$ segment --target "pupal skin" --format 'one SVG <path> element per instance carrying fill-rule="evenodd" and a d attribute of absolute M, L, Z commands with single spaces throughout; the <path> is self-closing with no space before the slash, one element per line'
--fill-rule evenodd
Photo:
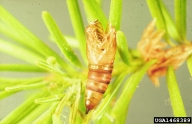
<path fill-rule="evenodd" d="M 89 64 L 88 81 L 87 79 L 86 90 L 86 98 L 85 102 L 86 106 L 86 113 L 93 109 L 98 105 L 102 98 L 110 82 L 111 78 L 111 74 L 113 69 L 113 65 L 115 57 L 116 51 L 116 32 L 115 30 L 109 22 L 106 30 L 105 32 L 101 24 L 97 19 L 96 21 L 92 22 L 86 29 L 85 31 L 86 35 L 86 42 L 87 56 Z"/>

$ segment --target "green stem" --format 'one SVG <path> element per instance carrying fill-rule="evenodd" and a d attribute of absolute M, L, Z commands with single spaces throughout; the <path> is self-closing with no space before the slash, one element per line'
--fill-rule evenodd
<path fill-rule="evenodd" d="M 0 123 L 5 124 L 16 124 L 18 122 L 27 115 L 35 108 L 39 105 L 37 104 L 36 103 L 35 105 L 34 100 L 42 95 L 42 93 L 38 93 L 36 94 L 35 94 L 31 96 L 29 97 L 31 98 L 29 98 L 18 107 L 14 110 L 8 115 L 0 121 Z"/>
<path fill-rule="evenodd" d="M 5 88 L 6 91 L 9 92 L 13 92 L 22 90 L 26 90 L 38 88 L 46 86 L 46 84 L 50 83 L 45 81 L 44 81 L 42 82 L 37 83 L 22 85 L 23 84 L 19 85 L 11 86 Z"/>
<path fill-rule="evenodd" d="M 111 0 L 110 11 L 109 22 L 112 23 L 112 24 L 117 31 L 120 30 L 121 21 L 122 11 L 122 0 Z"/>
<path fill-rule="evenodd" d="M 5 83 L 9 85 L 9 84 L 13 84 L 13 85 L 22 83 L 23 82 L 30 82 L 31 83 L 40 81 L 44 79 L 46 77 L 41 77 L 27 78 L 14 78 L 0 77 L 0 80 L 1 84 Z"/>
<path fill-rule="evenodd" d="M 0 99 L 6 98 L 7 97 L 11 95 L 16 93 L 17 92 L 13 92 L 1 91 L 0 94 Z"/>
<path fill-rule="evenodd" d="M 187 60 L 187 64 L 188 68 L 189 71 L 191 76 L 192 76 L 192 55 L 190 55 Z"/>
<path fill-rule="evenodd" d="M 39 54 L 44 56 L 44 57 L 48 55 L 48 54 L 42 51 L 44 50 L 39 48 L 47 48 L 47 46 L 39 39 L 33 34 L 25 27 L 15 18 L 6 10 L 1 6 L 0 5 L 0 10 L 1 16 L 0 14 L 0 19 L 5 22 L 3 26 L 3 24 L 1 21 L 0 25 L 1 25 L 0 31 L 7 36 L 17 41 L 26 47 L 30 48 L 38 52 Z"/>
<path fill-rule="evenodd" d="M 78 110 L 79 107 L 78 107 L 80 103 L 78 102 L 80 102 L 81 94 L 80 95 L 81 91 L 80 83 L 77 84 L 79 84 L 78 87 L 79 87 L 76 94 L 75 99 L 75 100 L 72 105 L 70 112 L 69 119 L 69 124 L 74 124 L 77 122 L 75 121 L 79 121 L 81 120 L 77 120 L 77 116 Z"/>
<path fill-rule="evenodd" d="M 67 103 L 73 94 L 71 93 L 73 92 L 68 92 L 62 99 L 59 103 L 55 111 L 54 115 L 57 117 L 59 117 L 61 114 L 64 107 Z"/>
<path fill-rule="evenodd" d="M 0 77 L 0 83 L 1 81 L 0 90 L 3 90 L 7 87 L 18 85 L 30 84 L 42 81 L 44 78 L 45 77 L 41 77 L 29 78 L 10 78 Z M 1 98 L 1 94 L 0 96 Z"/>
<path fill-rule="evenodd" d="M 79 42 L 80 52 L 83 59 L 85 63 L 86 64 L 87 64 L 86 51 L 86 43 L 84 29 L 83 21 L 81 15 L 80 10 L 78 5 L 78 1 L 76 0 L 68 0 L 66 1 L 67 3 L 69 12 L 72 24 L 76 37 L 77 38 Z"/>
<path fill-rule="evenodd" d="M 28 114 L 24 117 L 26 118 L 22 118 L 18 123 L 23 124 L 30 124 L 36 119 L 45 111 L 49 108 L 50 104 L 42 104 L 44 105 L 40 105 L 38 106 Z"/>
<path fill-rule="evenodd" d="M 88 19 L 88 21 L 92 21 L 99 20 L 104 28 L 105 27 L 107 26 L 107 19 L 103 11 L 99 5 L 95 0 L 83 0 L 85 12 L 86 12 Z"/>
<path fill-rule="evenodd" d="M 36 99 L 34 102 L 38 104 L 41 104 L 50 102 L 54 102 L 59 101 L 63 98 L 65 94 L 63 93 L 64 94 L 59 94 L 46 97 Z"/>
<path fill-rule="evenodd" d="M 96 0 L 97 4 L 101 7 L 102 3 L 102 0 Z"/>
<path fill-rule="evenodd" d="M 154 0 L 156 1 L 152 0 L 147 0 L 147 3 L 150 10 L 151 14 L 153 17 L 154 18 L 156 18 L 157 22 L 156 22 L 158 29 L 162 29 L 166 30 L 166 25 L 165 21 L 161 8 L 159 4 L 159 0 Z M 166 37 L 168 37 L 167 35 Z"/>
<path fill-rule="evenodd" d="M 43 19 L 45 24 L 46 24 L 46 26 L 50 33 L 53 37 L 57 45 L 58 46 L 65 57 L 70 63 L 77 67 L 81 67 L 81 64 L 78 58 L 75 54 L 73 50 L 68 44 L 66 40 L 63 36 L 62 33 L 56 23 L 52 17 L 48 12 L 44 11 L 42 14 Z M 69 68 L 69 65 L 68 66 Z"/>
<path fill-rule="evenodd" d="M 148 7 L 153 18 L 156 18 L 157 21 L 156 22 L 157 28 L 161 30 L 165 30 L 166 32 L 164 36 L 164 38 L 166 41 L 168 43 L 173 46 L 175 45 L 170 41 L 170 40 L 169 36 L 167 32 L 166 21 L 163 15 L 162 9 L 160 4 L 160 0 L 147 0 Z"/>
<path fill-rule="evenodd" d="M 52 65 L 50 65 L 45 62 L 41 61 L 37 61 L 37 65 L 42 68 L 52 73 L 59 74 L 60 75 L 64 75 L 62 76 L 66 75 L 66 71 L 65 73 L 64 70 L 60 70 L 63 68 L 56 67 Z"/>
<path fill-rule="evenodd" d="M 181 95 L 179 89 L 176 79 L 174 72 L 173 67 L 169 66 L 168 68 L 166 77 L 167 81 L 167 85 L 169 93 L 170 98 L 173 111 L 174 116 L 177 117 L 186 117 L 186 114 L 184 106 Z"/>
<path fill-rule="evenodd" d="M 0 82 L 3 84 L 0 85 L 0 89 L 4 91 L 1 91 L 0 94 L 0 99 L 2 99 L 11 95 L 17 92 L 18 91 L 7 92 L 9 91 L 3 90 L 7 87 L 12 86 L 14 87 L 16 85 L 22 85 L 35 83 L 39 81 L 41 81 L 44 79 L 42 78 L 34 78 L 22 79 L 10 78 L 12 79 L 8 78 L 0 78 Z"/>
<path fill-rule="evenodd" d="M 32 54 L 37 54 L 36 56 L 46 57 L 50 56 L 54 56 L 57 60 L 60 65 L 67 70 L 68 70 L 67 65 L 59 55 L 51 49 L 42 41 L 32 33 L 16 19 L 6 10 L 1 6 L 0 7 L 0 19 L 5 22 L 8 26 L 7 28 L 13 32 L 16 39 L 19 39 L 16 41 L 20 41 L 25 42 L 20 44 L 26 46 L 24 45 L 28 44 L 27 47 L 24 48 L 26 49 L 28 48 L 28 50 L 32 48 L 33 50 L 38 51 L 38 55 L 36 52 L 31 53 Z M 29 59 L 31 56 L 30 54 L 26 57 L 24 55 L 24 58 L 27 58 Z M 16 49 L 12 49 L 11 52 L 14 53 Z M 21 54 L 19 58 L 22 58 L 22 56 Z M 28 51 L 28 53 L 31 52 L 33 51 Z M 12 38 L 14 39 L 13 36 Z M 10 55 L 12 55 L 11 53 Z M 30 57 L 28 57 L 29 55 Z"/>
<path fill-rule="evenodd" d="M 34 43 L 28 42 L 26 42 L 30 39 L 27 39 L 27 38 L 23 36 L 22 31 L 21 33 L 19 29 L 15 30 L 17 29 L 12 29 L 12 27 L 6 25 L 1 22 L 0 23 L 0 31 L 3 35 L 7 36 L 7 37 L 12 39 L 23 46 L 24 47 L 28 49 L 30 51 L 36 53 L 34 54 L 38 54 L 43 57 L 46 57 L 46 55 L 42 53 L 41 54 L 39 50 L 36 49 L 41 49 L 41 48 Z M 40 51 L 43 52 L 42 50 Z"/>
<path fill-rule="evenodd" d="M 130 65 L 131 61 L 131 54 L 129 52 L 127 41 L 125 36 L 123 32 L 121 31 L 117 31 L 116 36 L 117 44 L 118 48 L 118 52 L 121 58 L 125 64 Z"/>
<path fill-rule="evenodd" d="M 110 115 L 118 122 L 116 123 L 124 123 L 125 121 L 126 116 L 122 116 L 122 115 L 126 115 L 128 110 L 129 104 L 136 90 L 139 83 L 150 66 L 154 64 L 156 61 L 157 60 L 152 60 L 148 62 L 144 65 L 144 66 L 130 77 L 125 83 L 124 89 L 123 90 L 120 96 L 116 102 L 114 106 L 111 111 Z"/>
<path fill-rule="evenodd" d="M 33 65 L 19 64 L 0 64 L 0 71 L 10 71 L 14 72 L 12 71 L 17 72 L 17 71 L 20 72 L 45 72 L 47 71 L 43 69 Z"/>
<path fill-rule="evenodd" d="M 166 33 L 169 33 L 167 34 L 179 43 L 182 43 L 183 42 L 182 39 L 181 35 L 178 30 L 175 23 L 173 17 L 172 19 L 171 15 L 165 5 L 162 0 L 158 0 L 159 2 L 159 4 L 161 8 L 161 10 L 163 14 L 165 20 L 166 28 Z"/>
<path fill-rule="evenodd" d="M 56 57 L 56 58 L 61 60 L 63 59 L 59 56 L 43 42 L 31 32 L 16 19 L 6 10 L 1 6 L 0 7 L 0 19 L 6 23 L 4 24 L 7 24 L 9 26 L 10 30 L 14 31 L 15 33 L 19 34 L 18 37 L 23 36 L 21 37 L 25 38 L 26 45 L 27 43 L 29 47 L 34 49 L 34 50 L 38 51 L 39 55 L 43 55 L 44 57 L 52 55 Z M 62 65 L 64 64 L 63 62 Z M 29 58 L 28 56 L 27 58 Z"/>
<path fill-rule="evenodd" d="M 40 117 L 36 119 L 32 124 L 44 124 L 44 122 L 46 122 L 50 120 L 51 117 L 52 119 L 52 114 L 53 114 L 58 104 L 58 102 L 54 103 L 53 103 L 50 108 L 46 111 L 40 116 L 38 116 Z"/>
<path fill-rule="evenodd" d="M 185 38 L 186 40 L 186 8 L 187 10 L 186 6 L 187 0 L 175 0 L 175 6 L 174 4 L 175 8 L 174 6 L 175 10 L 175 22 L 179 32 L 182 37 L 183 40 L 186 41 Z"/>
<path fill-rule="evenodd" d="M 18 58 L 29 63 L 34 64 L 35 64 L 35 61 L 38 60 L 44 60 L 45 58 L 40 55 L 28 50 L 27 48 L 20 46 L 14 44 L 1 39 L 0 40 L 0 51 L 1 51 L 12 56 L 16 58 Z"/>

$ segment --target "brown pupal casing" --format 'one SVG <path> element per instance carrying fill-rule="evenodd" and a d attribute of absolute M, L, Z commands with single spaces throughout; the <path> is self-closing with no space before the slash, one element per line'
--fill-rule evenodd
<path fill-rule="evenodd" d="M 101 24 L 97 19 L 96 21 L 92 22 L 86 29 L 85 31 L 86 35 L 86 39 L 87 57 L 89 62 L 89 66 L 88 78 L 86 86 L 86 98 L 85 102 L 87 111 L 85 112 L 87 113 L 98 105 L 102 98 L 109 84 L 111 79 L 111 75 L 113 67 L 113 63 L 115 58 L 116 48 L 116 34 L 115 30 L 109 22 L 106 30 L 104 30 Z"/>

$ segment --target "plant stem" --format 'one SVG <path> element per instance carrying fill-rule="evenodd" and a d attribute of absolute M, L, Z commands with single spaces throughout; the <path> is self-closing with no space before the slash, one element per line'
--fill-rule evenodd
<path fill-rule="evenodd" d="M 31 96 L 29 97 L 31 98 L 29 98 L 18 107 L 14 110 L 8 115 L 0 121 L 2 122 L 0 123 L 5 124 L 3 123 L 8 124 L 15 124 L 25 117 L 27 115 L 34 109 L 39 105 L 37 104 L 36 103 L 35 105 L 34 100 L 42 95 L 42 93 L 39 93 L 35 94 Z"/>
<path fill-rule="evenodd" d="M 24 90 L 34 89 L 46 86 L 49 82 L 43 81 L 41 82 L 31 84 L 21 85 L 23 84 L 20 85 L 16 85 L 7 87 L 4 89 L 8 92 L 13 92 L 17 91 Z"/>
<path fill-rule="evenodd" d="M 1 39 L 0 40 L 0 51 L 1 51 L 12 56 L 16 58 L 18 58 L 22 60 L 32 64 L 34 65 L 36 60 L 44 60 L 45 58 L 40 55 L 30 51 L 28 49 L 21 46 L 16 45 L 14 44 Z"/>
<path fill-rule="evenodd" d="M 36 119 L 45 111 L 49 108 L 50 104 L 42 104 L 44 105 L 39 105 L 33 110 L 28 114 L 27 113 L 26 117 L 21 119 L 18 123 L 23 124 L 30 124 Z"/>
<path fill-rule="evenodd" d="M 14 31 L 15 33 L 20 34 L 17 36 L 25 38 L 25 43 L 29 43 L 28 44 L 29 47 L 34 49 L 34 50 L 38 51 L 39 55 L 43 55 L 44 57 L 48 56 L 52 56 L 51 55 L 56 57 L 60 63 L 62 59 L 60 56 L 59 56 L 43 42 L 31 32 L 16 19 L 6 10 L 1 6 L 0 7 L 0 19 L 6 23 L 4 24 L 7 24 L 8 25 L 10 30 Z M 65 63 L 60 64 L 62 65 Z M 27 58 L 29 58 L 28 56 Z"/>
<path fill-rule="evenodd" d="M 1 81 L 0 90 L 3 90 L 7 87 L 19 85 L 32 84 L 33 83 L 40 82 L 45 78 L 43 77 L 26 78 L 8 78 L 0 77 L 0 83 Z M 0 97 L 0 99 L 2 94 L 0 93 L 1 94 Z"/>
<path fill-rule="evenodd" d="M 192 76 L 192 55 L 190 55 L 187 60 L 187 64 L 188 68 L 189 71 L 191 76 Z"/>
<path fill-rule="evenodd" d="M 21 64 L 0 64 L 0 71 L 10 71 L 15 72 L 13 71 L 24 72 L 45 72 L 47 71 L 43 69 L 33 65 Z"/>
<path fill-rule="evenodd" d="M 121 21 L 122 11 L 122 0 L 111 0 L 110 11 L 109 22 L 112 23 L 112 24 L 117 31 L 120 30 Z"/>
<path fill-rule="evenodd" d="M 68 0 L 66 1 L 67 3 L 69 12 L 73 28 L 77 39 L 78 39 L 79 43 L 80 52 L 84 62 L 86 63 L 84 64 L 87 64 L 86 49 L 86 43 L 84 29 L 83 21 L 81 15 L 80 10 L 78 5 L 78 1 L 76 0 Z"/>
<path fill-rule="evenodd" d="M 173 111 L 174 116 L 177 117 L 186 117 L 186 114 L 184 106 L 181 95 L 179 89 L 176 79 L 174 72 L 173 67 L 169 66 L 168 68 L 166 77 L 167 81 L 167 85 L 169 93 L 170 98 Z"/>
<path fill-rule="evenodd" d="M 101 21 L 102 26 L 105 27 L 107 26 L 107 19 L 103 11 L 96 1 L 94 0 L 89 1 L 91 0 L 83 0 L 85 12 L 86 12 L 88 19 L 88 21 L 92 21 L 99 20 L 100 23 Z"/>
<path fill-rule="evenodd" d="M 57 45 L 58 46 L 65 57 L 70 63 L 77 67 L 81 67 L 81 64 L 78 58 L 75 54 L 73 50 L 68 44 L 66 40 L 62 34 L 59 28 L 56 23 L 52 17 L 48 12 L 44 11 L 42 14 L 43 19 L 46 25 L 46 26 L 50 33 L 53 37 Z M 68 66 L 70 66 L 69 64 Z"/>
<path fill-rule="evenodd" d="M 183 39 L 183 41 L 186 37 L 186 4 L 187 0 L 175 0 L 174 9 L 175 7 L 175 22 L 179 32 L 181 35 Z"/>
<path fill-rule="evenodd" d="M 153 18 L 156 18 L 157 22 L 156 21 L 157 28 L 161 30 L 165 30 L 166 32 L 164 36 L 164 38 L 169 45 L 174 46 L 174 45 L 170 40 L 170 39 L 167 29 L 165 17 L 164 17 L 162 8 L 160 2 L 162 1 L 158 0 L 147 0 L 148 7 Z"/>
<path fill-rule="evenodd" d="M 45 124 L 43 123 L 51 119 L 52 118 L 52 114 L 53 114 L 58 104 L 58 102 L 54 103 L 53 103 L 50 108 L 46 111 L 40 116 L 38 116 L 40 117 L 36 119 L 32 124 L 43 124 L 41 123 Z"/>
<path fill-rule="evenodd" d="M 111 111 L 110 115 L 118 122 L 116 123 L 124 123 L 125 121 L 126 116 L 122 116 L 122 115 L 126 115 L 128 110 L 129 104 L 133 96 L 135 91 L 136 91 L 138 85 L 146 72 L 150 66 L 154 64 L 156 61 L 157 60 L 152 60 L 148 62 L 144 65 L 144 66 L 131 76 L 125 83 L 124 89 L 123 90 L 120 96 L 116 102 L 112 110 Z"/>
<path fill-rule="evenodd" d="M 131 61 L 131 54 L 129 52 L 127 41 L 125 36 L 123 32 L 119 31 L 117 31 L 116 35 L 117 47 L 118 45 L 117 49 L 118 47 L 118 52 L 122 60 L 125 64 L 130 65 Z"/>
<path fill-rule="evenodd" d="M 102 0 L 96 0 L 96 1 L 101 8 L 102 2 Z"/>

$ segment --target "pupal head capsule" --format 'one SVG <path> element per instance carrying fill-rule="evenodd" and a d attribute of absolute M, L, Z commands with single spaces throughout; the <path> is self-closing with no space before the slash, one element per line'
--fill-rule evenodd
<path fill-rule="evenodd" d="M 92 23 L 87 27 L 85 31 L 86 31 L 87 51 L 87 56 L 89 63 L 94 64 L 106 64 L 113 63 L 115 57 L 116 49 L 116 34 L 115 30 L 109 22 L 106 30 L 105 32 L 100 22 L 98 20 L 96 21 Z"/>

